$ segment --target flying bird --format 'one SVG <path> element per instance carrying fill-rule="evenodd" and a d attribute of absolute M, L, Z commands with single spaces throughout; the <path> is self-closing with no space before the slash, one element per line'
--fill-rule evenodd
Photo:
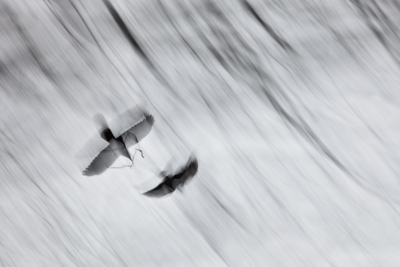
<path fill-rule="evenodd" d="M 181 190 L 182 187 L 196 175 L 198 168 L 198 162 L 195 157 L 191 156 L 185 166 L 181 167 L 179 170 L 174 173 L 170 174 L 165 173 L 164 171 L 159 174 L 163 179 L 159 185 L 152 189 L 142 194 L 149 197 L 163 197 L 172 194 L 176 189 Z"/>
<path fill-rule="evenodd" d="M 75 155 L 75 158 L 89 160 L 89 164 L 84 164 L 84 169 L 82 174 L 86 176 L 92 176 L 101 174 L 114 164 L 115 161 L 121 156 L 125 157 L 131 160 L 133 165 L 133 156 L 129 153 L 129 148 L 137 144 L 149 134 L 154 124 L 154 117 L 146 110 L 142 106 L 138 105 L 122 113 L 108 123 L 103 115 L 99 113 L 93 116 L 93 120 L 96 124 L 98 128 L 98 134 L 94 135 Z M 140 149 L 136 149 L 141 152 L 143 158 L 143 153 Z"/>

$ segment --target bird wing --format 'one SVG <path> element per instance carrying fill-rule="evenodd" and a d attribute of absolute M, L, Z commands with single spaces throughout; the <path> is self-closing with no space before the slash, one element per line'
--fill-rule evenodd
<path fill-rule="evenodd" d="M 172 187 L 176 190 L 177 186 L 182 185 L 182 186 L 192 178 L 195 176 L 198 170 L 198 162 L 196 158 L 192 157 L 191 157 L 183 168 L 170 178 L 172 183 Z"/>
<path fill-rule="evenodd" d="M 143 120 L 138 123 L 124 132 L 121 136 L 127 148 L 128 148 L 136 144 L 149 134 L 154 124 L 154 117 L 151 115 L 146 115 L 143 119 Z"/>
<path fill-rule="evenodd" d="M 196 175 L 198 168 L 198 163 L 196 158 L 191 157 L 185 166 L 174 175 L 172 177 L 168 177 L 164 178 L 162 182 L 157 186 L 152 189 L 142 194 L 149 197 L 162 197 L 172 193 L 179 187 L 183 185 Z"/>
<path fill-rule="evenodd" d="M 74 156 L 79 159 L 92 158 L 96 156 L 104 149 L 109 145 L 109 142 L 108 142 L 101 138 L 99 134 L 95 134 L 76 152 Z"/>
<path fill-rule="evenodd" d="M 162 183 L 155 187 L 155 188 L 148 191 L 142 194 L 149 197 L 163 197 L 174 192 L 174 191 L 175 190 L 168 186 L 163 183 Z"/>
<path fill-rule="evenodd" d="M 108 122 L 109 127 L 116 139 L 120 136 L 125 132 L 145 119 L 146 115 L 150 113 L 145 109 L 145 104 L 142 103 L 129 109 L 121 113 Z"/>
<path fill-rule="evenodd" d="M 83 171 L 83 175 L 88 176 L 98 175 L 102 173 L 108 169 L 117 159 L 119 156 L 124 154 L 126 149 L 122 143 L 114 139 L 112 139 L 109 145 L 98 154 L 92 161 L 87 168 Z"/>

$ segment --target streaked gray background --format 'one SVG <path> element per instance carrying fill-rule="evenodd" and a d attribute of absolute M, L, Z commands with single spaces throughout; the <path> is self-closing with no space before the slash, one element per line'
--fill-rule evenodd
<path fill-rule="evenodd" d="M 0 187 L 0 266 L 276 266 L 400 266 L 400 233 L 399 229 L 400 83 L 399 1 L 394 0 L 275 1 L 199 0 L 110 0 L 142 50 L 131 46 L 102 1 L 64 0 L 50 1 L 28 0 L 0 0 L 0 140 L 1 144 Z M 134 169 L 112 169 L 98 177 L 83 177 L 78 170 L 74 154 L 95 131 L 91 116 L 100 111 L 109 119 L 143 100 L 148 100 L 156 120 L 155 128 L 142 144 L 146 158 L 138 160 Z M 198 155 L 199 173 L 184 191 L 163 200 L 142 197 L 133 186 L 147 180 L 151 166 L 163 167 L 171 157 L 179 164 L 185 162 L 193 149 Z"/>

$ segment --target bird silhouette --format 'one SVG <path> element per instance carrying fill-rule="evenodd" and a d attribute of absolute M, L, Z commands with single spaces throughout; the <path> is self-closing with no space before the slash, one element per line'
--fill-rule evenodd
<path fill-rule="evenodd" d="M 154 124 L 154 117 L 147 112 L 143 106 L 138 105 L 122 113 L 108 123 L 102 114 L 98 113 L 93 116 L 93 120 L 96 124 L 98 128 L 98 134 L 94 136 L 83 146 L 81 150 L 76 153 L 75 157 L 79 159 L 90 159 L 90 164 L 83 170 L 82 174 L 86 176 L 90 176 L 102 174 L 105 171 L 121 156 L 125 157 L 131 160 L 133 165 L 133 158 L 129 151 L 129 148 L 138 143 L 149 134 Z"/>
<path fill-rule="evenodd" d="M 176 189 L 181 190 L 182 187 L 196 175 L 198 168 L 198 162 L 196 158 L 192 155 L 189 159 L 186 164 L 173 174 L 168 174 L 163 171 L 159 174 L 163 179 L 159 185 L 152 189 L 142 194 L 149 197 L 163 197 L 172 194 Z"/>

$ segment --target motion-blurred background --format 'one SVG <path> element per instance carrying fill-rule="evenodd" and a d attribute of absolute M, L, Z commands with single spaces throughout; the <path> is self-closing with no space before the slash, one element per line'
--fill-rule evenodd
<path fill-rule="evenodd" d="M 399 26 L 400 2 L 395 0 L 276 1 L 272 0 L 109 0 L 0 0 L 0 143 L 0 266 L 140 266 L 341 266 L 400 266 L 400 218 L 399 214 L 400 102 L 400 31 Z M 153 130 L 141 145 L 146 157 L 137 161 L 134 168 L 111 169 L 99 176 L 83 177 L 77 168 L 74 154 L 96 130 L 91 116 L 100 111 L 108 119 L 142 101 L 148 102 L 156 121 Z M 199 160 L 199 173 L 184 190 L 164 199 L 145 198 L 133 186 L 149 178 L 142 173 L 153 165 L 163 168 L 170 159 L 182 164 L 194 150 Z"/>

